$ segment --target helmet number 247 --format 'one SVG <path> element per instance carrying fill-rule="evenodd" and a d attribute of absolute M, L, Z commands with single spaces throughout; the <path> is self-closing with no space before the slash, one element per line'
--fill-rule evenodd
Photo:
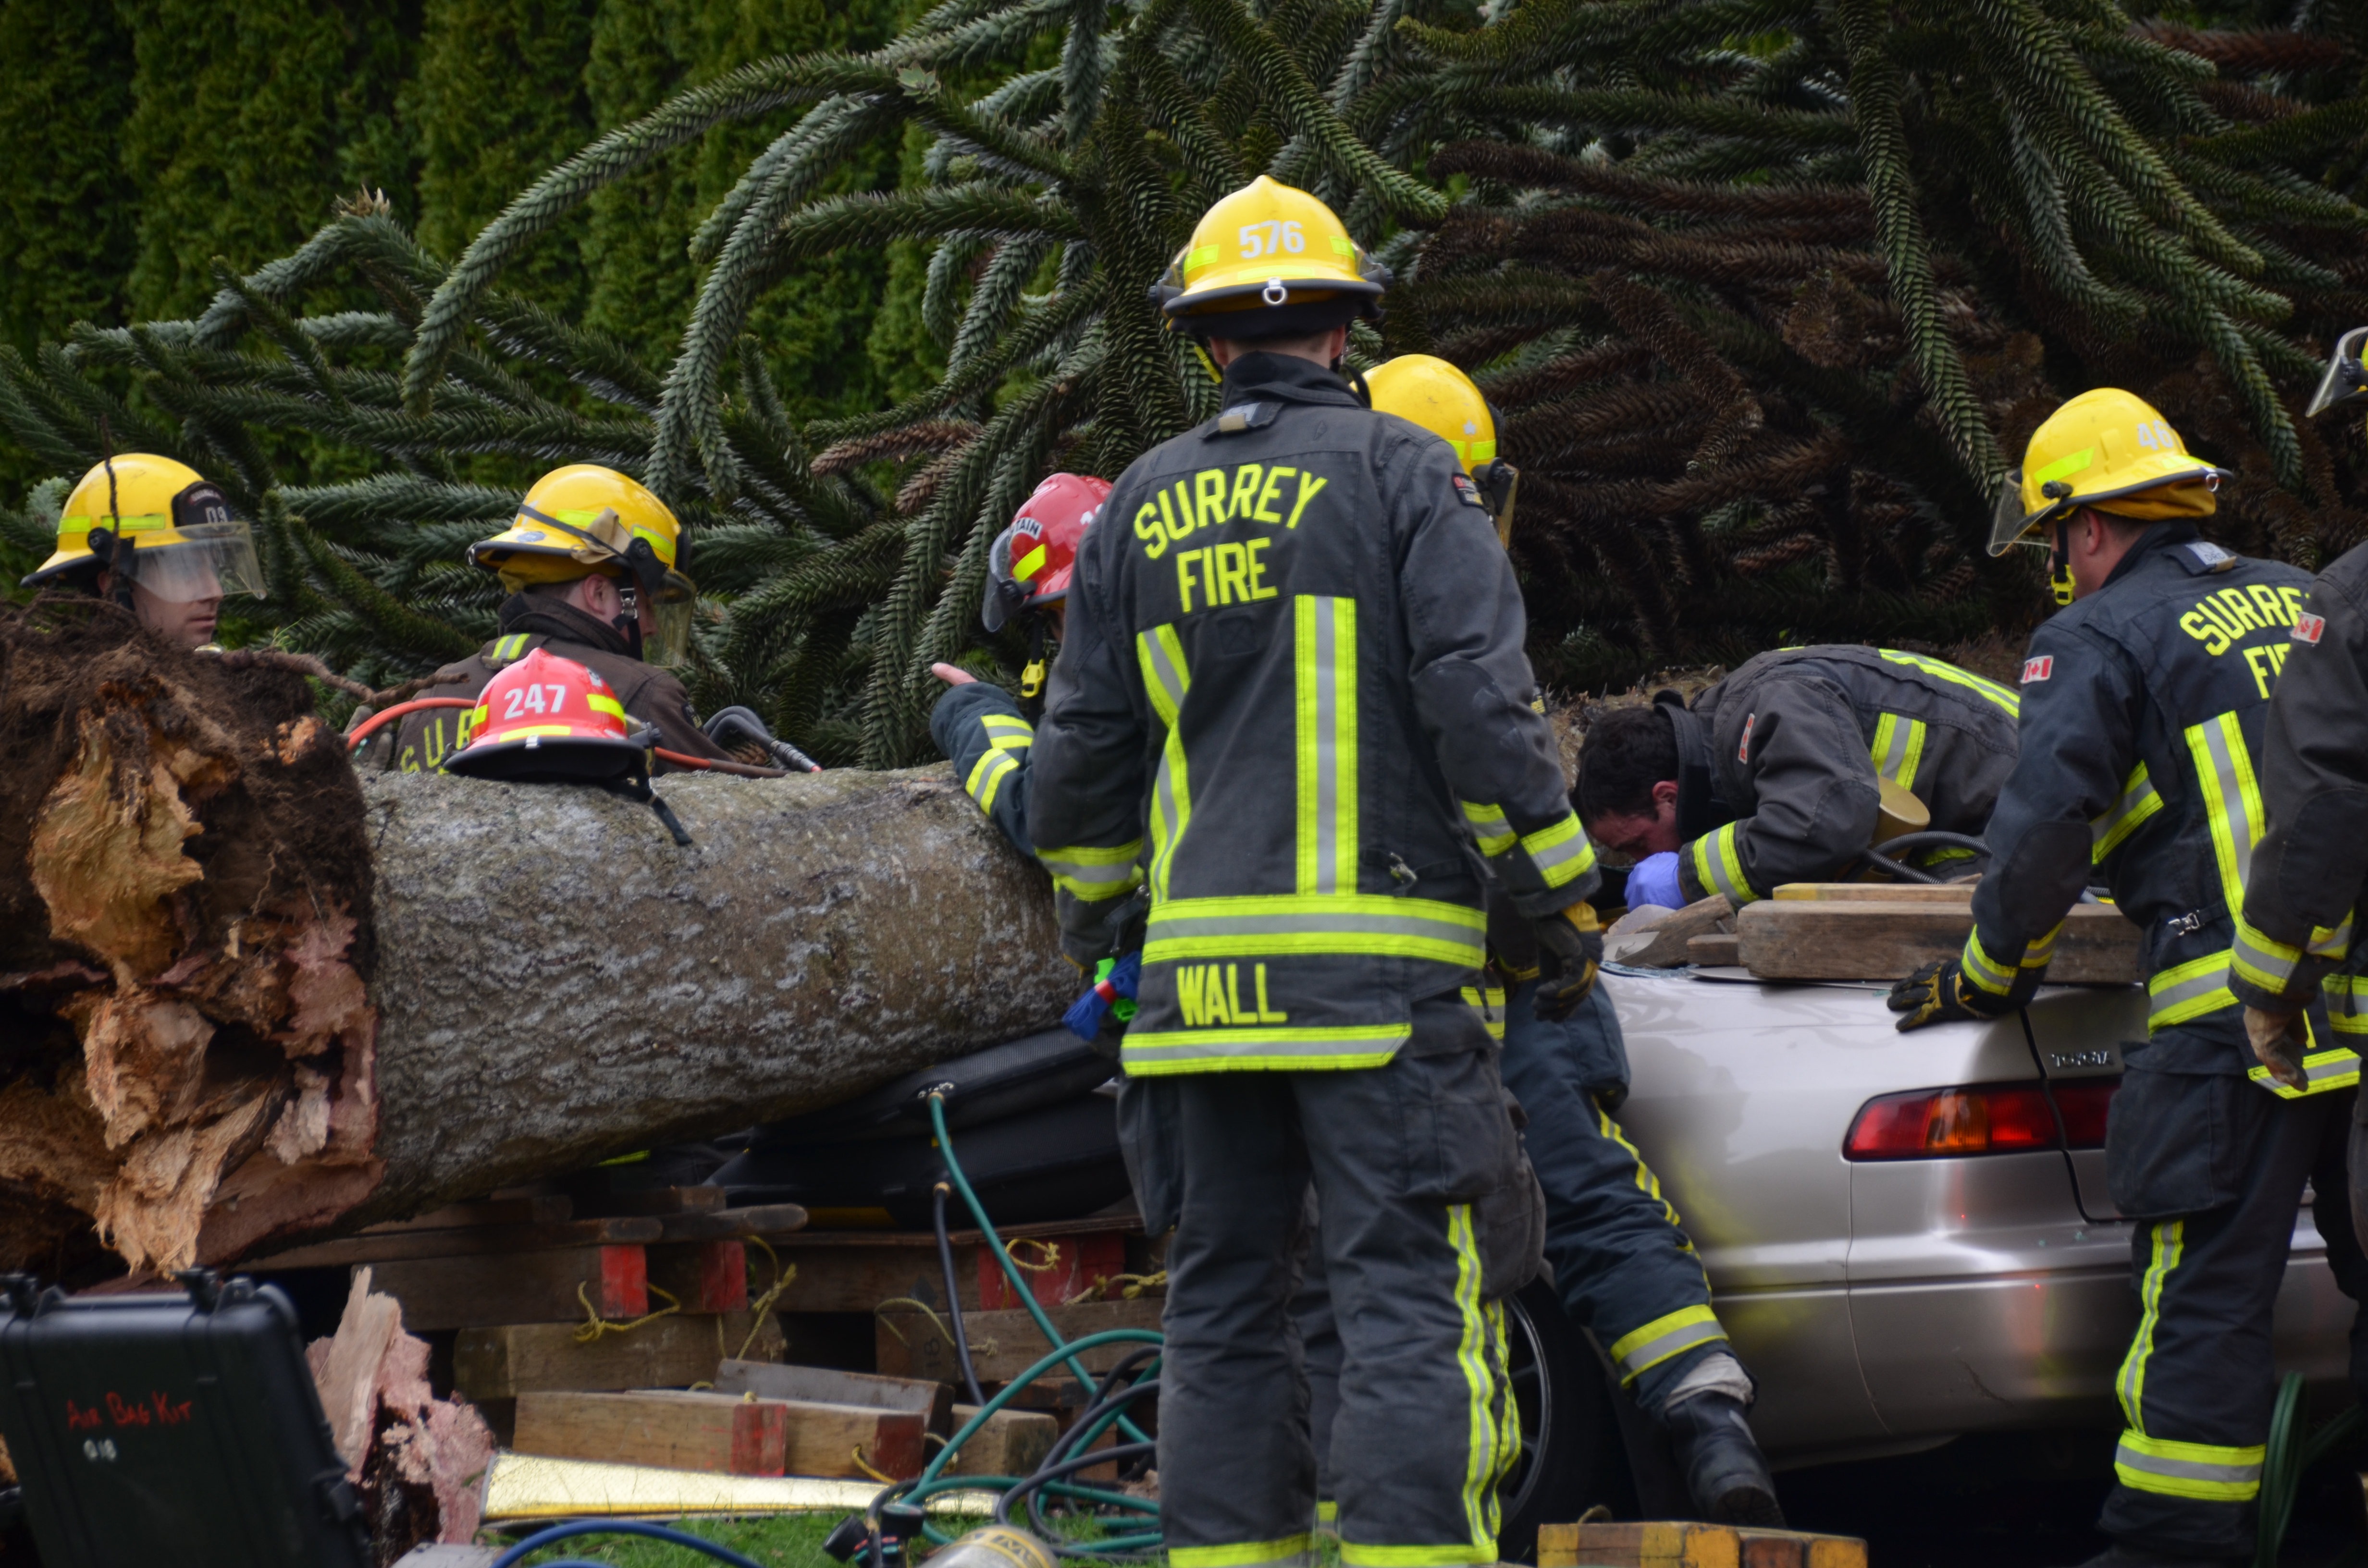
<path fill-rule="evenodd" d="M 1240 226 L 1236 233 L 1242 260 L 1252 260 L 1270 255 L 1303 253 L 1306 247 L 1301 222 L 1296 220 L 1268 220 Z"/>
<path fill-rule="evenodd" d="M 543 685 L 529 684 L 512 687 L 507 694 L 507 706 L 504 715 L 505 720 L 517 720 L 529 710 L 537 713 L 557 713 L 563 710 L 565 687 L 557 684 Z M 547 708 L 542 694 L 547 690 L 550 694 L 550 700 Z"/>

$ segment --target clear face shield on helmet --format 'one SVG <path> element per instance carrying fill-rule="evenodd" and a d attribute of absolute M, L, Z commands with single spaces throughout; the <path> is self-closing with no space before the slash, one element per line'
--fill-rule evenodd
<path fill-rule="evenodd" d="M 651 630 L 643 632 L 643 659 L 659 666 L 676 666 L 687 662 L 697 597 L 696 585 L 686 574 L 668 569 L 658 578 L 655 591 L 644 589 L 636 575 L 627 575 L 619 585 L 629 609 L 636 614 L 644 604 L 650 608 Z"/>
<path fill-rule="evenodd" d="M 2368 326 L 2350 330 L 2339 339 L 2305 410 L 2305 417 L 2314 416 L 2332 407 L 2368 398 L 2368 364 L 2363 364 L 2363 350 L 2368 348 Z"/>
<path fill-rule="evenodd" d="M 1518 468 L 1499 460 L 1479 464 L 1471 476 L 1487 505 L 1501 545 L 1509 550 L 1520 475 Z"/>
<path fill-rule="evenodd" d="M 245 595 L 264 597 L 266 588 L 248 523 L 234 521 L 179 525 L 175 542 L 148 542 L 137 532 L 127 532 L 116 544 L 110 565 L 140 590 L 161 600 L 180 604 Z"/>

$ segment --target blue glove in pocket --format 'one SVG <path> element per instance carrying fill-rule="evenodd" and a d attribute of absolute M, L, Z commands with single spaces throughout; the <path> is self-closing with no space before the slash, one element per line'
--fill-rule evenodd
<path fill-rule="evenodd" d="M 1646 903 L 1674 908 L 1682 907 L 1686 902 L 1679 885 L 1679 853 L 1671 851 L 1651 855 L 1640 861 L 1629 872 L 1626 886 L 1626 903 L 1631 909 Z"/>

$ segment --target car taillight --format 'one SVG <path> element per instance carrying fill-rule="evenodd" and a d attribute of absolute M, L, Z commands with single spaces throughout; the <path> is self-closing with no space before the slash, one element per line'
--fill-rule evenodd
<path fill-rule="evenodd" d="M 2045 1088 L 2037 1084 L 1975 1085 L 1922 1090 L 1881 1096 L 1867 1102 L 1855 1118 L 1845 1142 L 1845 1157 L 1854 1161 L 1936 1158 L 2065 1147 Z M 2118 1079 L 2058 1085 L 2054 1091 L 2071 1148 L 2102 1147 L 2107 1106 Z"/>
<path fill-rule="evenodd" d="M 2077 1150 L 2105 1147 L 2108 1108 L 2122 1079 L 2115 1077 L 2057 1082 L 2051 1090 L 2062 1119 L 2068 1147 Z"/>

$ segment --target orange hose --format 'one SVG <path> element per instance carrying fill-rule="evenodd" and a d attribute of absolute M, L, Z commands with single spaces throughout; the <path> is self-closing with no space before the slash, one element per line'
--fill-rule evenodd
<path fill-rule="evenodd" d="M 789 770 L 761 767 L 728 760 L 698 757 L 659 747 L 653 748 L 655 757 L 677 767 L 693 769 L 716 771 L 737 776 L 756 778 L 774 778 L 786 777 Z"/>
<path fill-rule="evenodd" d="M 451 707 L 471 708 L 477 704 L 477 698 L 439 698 L 416 699 L 398 704 L 372 715 L 347 736 L 349 748 L 357 746 L 390 720 L 421 710 Z"/>

